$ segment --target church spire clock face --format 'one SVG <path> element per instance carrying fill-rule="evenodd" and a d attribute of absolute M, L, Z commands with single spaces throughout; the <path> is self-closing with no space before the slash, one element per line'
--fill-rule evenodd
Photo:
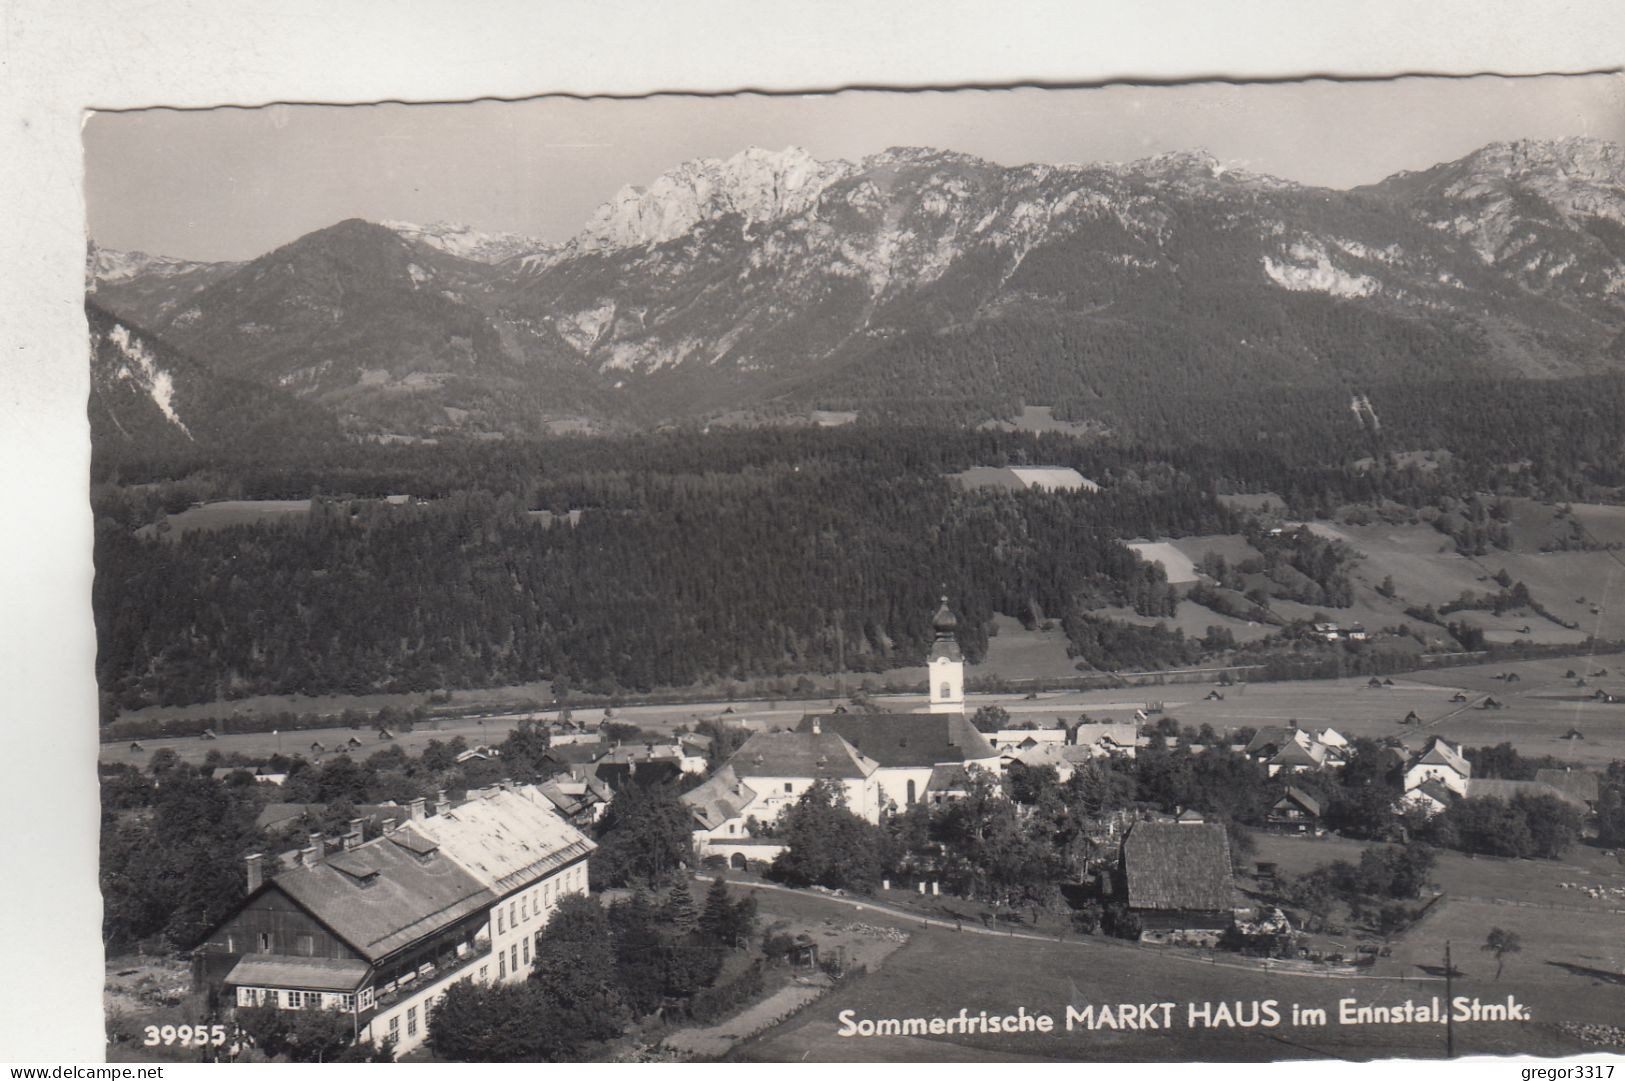
<path fill-rule="evenodd" d="M 963 657 L 956 639 L 958 620 L 949 605 L 947 596 L 943 596 L 941 605 L 933 618 L 934 641 L 929 656 L 929 710 L 933 713 L 964 713 L 964 692 Z"/>

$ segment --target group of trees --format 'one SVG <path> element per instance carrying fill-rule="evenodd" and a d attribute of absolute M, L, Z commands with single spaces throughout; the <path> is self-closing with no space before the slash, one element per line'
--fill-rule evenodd
<path fill-rule="evenodd" d="M 467 981 L 454 985 L 429 1013 L 429 1045 L 439 1057 L 459 1061 L 579 1061 L 595 1047 L 621 1036 L 630 1022 L 650 1015 L 685 1016 L 718 981 L 730 954 L 754 935 L 757 921 L 754 898 L 734 898 L 723 881 L 715 881 L 702 906 L 696 906 L 685 878 L 678 877 L 658 903 L 643 888 L 606 908 L 595 899 L 578 896 L 565 897 L 537 939 L 534 967 L 527 982 L 486 987 Z"/>
<path fill-rule="evenodd" d="M 1324 864 L 1286 884 L 1285 896 L 1307 916 L 1312 930 L 1326 927 L 1335 900 L 1346 904 L 1351 921 L 1368 920 L 1379 933 L 1387 935 L 1408 925 L 1415 916 L 1415 907 L 1404 902 L 1420 897 L 1437 856 L 1432 848 L 1424 843 L 1415 842 L 1400 846 L 1373 845 L 1364 849 L 1357 864 L 1342 860 Z"/>

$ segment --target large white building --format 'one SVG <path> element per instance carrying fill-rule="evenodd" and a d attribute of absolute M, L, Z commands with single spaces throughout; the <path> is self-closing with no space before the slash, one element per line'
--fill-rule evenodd
<path fill-rule="evenodd" d="M 556 813 L 551 802 L 534 788 L 501 785 L 479 792 L 461 804 L 413 802 L 408 819 L 380 837 L 362 843 L 359 820 L 332 853 L 321 835 L 312 835 L 289 869 L 267 876 L 262 856 L 248 857 L 248 895 L 195 953 L 195 977 L 202 986 L 220 989 L 227 1008 L 258 1006 L 336 1010 L 352 1018 L 361 1042 L 392 1041 L 397 1055 L 411 1050 L 427 1039 L 430 1010 L 452 984 L 466 979 L 485 984 L 524 980 L 531 966 L 536 938 L 563 897 L 588 892 L 587 859 L 596 845 Z"/>

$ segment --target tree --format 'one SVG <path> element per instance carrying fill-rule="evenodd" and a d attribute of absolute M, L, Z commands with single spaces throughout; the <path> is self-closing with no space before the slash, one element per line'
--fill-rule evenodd
<path fill-rule="evenodd" d="M 882 877 L 887 867 L 888 840 L 884 831 L 851 812 L 846 806 L 844 792 L 835 782 L 820 779 L 807 789 L 794 805 L 785 810 L 779 822 L 778 833 L 786 848 L 772 863 L 770 873 L 775 879 L 797 886 L 820 885 L 833 888 L 871 889 Z"/>
<path fill-rule="evenodd" d="M 676 789 L 666 784 L 650 786 L 629 784 L 616 794 L 599 825 L 598 836 L 599 848 L 588 867 L 595 885 L 622 886 L 635 882 L 656 883 L 663 881 L 690 856 L 692 849 L 692 817 L 678 799 Z"/>
<path fill-rule="evenodd" d="M 542 779 L 546 770 L 543 760 L 550 747 L 550 735 L 547 729 L 533 719 L 522 719 L 497 748 L 508 773 L 517 780 L 530 781 Z"/>
<path fill-rule="evenodd" d="M 985 733 L 992 733 L 1010 727 L 1011 720 L 1010 715 L 1004 708 L 996 705 L 984 705 L 976 710 L 971 719 L 972 725 L 979 731 Z"/>
<path fill-rule="evenodd" d="M 698 928 L 698 911 L 689 888 L 687 877 L 679 877 L 668 893 L 661 911 L 661 919 L 680 933 L 690 933 Z"/>
<path fill-rule="evenodd" d="M 1497 961 L 1496 980 L 1500 978 L 1504 965 L 1504 958 L 1510 954 L 1521 952 L 1521 938 L 1516 932 L 1505 930 L 1499 927 L 1494 927 L 1490 931 L 1485 942 L 1480 949 L 1493 953 Z"/>
<path fill-rule="evenodd" d="M 427 1042 L 436 1055 L 444 1059 L 468 1062 L 526 1062 L 550 1059 L 559 1042 L 546 1026 L 548 1011 L 539 988 L 534 983 L 483 985 L 470 981 L 460 981 L 452 985 L 429 1012 Z"/>
<path fill-rule="evenodd" d="M 619 1036 L 629 1015 L 616 978 L 617 960 L 607 914 L 597 900 L 579 895 L 564 897 L 536 941 L 533 966 L 528 985 L 539 995 L 544 1008 L 539 1023 L 548 1035 L 548 1058 L 555 1060 L 574 1057 L 583 1045 Z"/>
<path fill-rule="evenodd" d="M 743 944 L 753 935 L 757 921 L 757 905 L 754 897 L 747 896 L 736 902 L 731 899 L 725 879 L 716 878 L 708 893 L 699 920 L 699 933 L 703 939 L 723 945 L 733 947 Z"/>
<path fill-rule="evenodd" d="M 284 1057 L 292 1062 L 318 1063 L 335 1061 L 355 1043 L 354 1022 L 339 1011 L 315 1010 L 285 1011 L 272 1006 L 261 1006 L 238 1010 L 237 1020 L 255 1047 L 269 1057 Z"/>

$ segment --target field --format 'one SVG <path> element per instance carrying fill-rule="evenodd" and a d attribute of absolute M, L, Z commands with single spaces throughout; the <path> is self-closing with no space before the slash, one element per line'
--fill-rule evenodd
<path fill-rule="evenodd" d="M 167 536 L 173 539 L 188 531 L 212 531 L 237 525 L 286 520 L 291 516 L 309 514 L 310 499 L 297 500 L 232 500 L 216 502 L 190 508 L 168 518 L 169 529 Z M 150 524 L 137 530 L 137 536 L 150 537 L 157 535 L 155 526 Z"/>
<path fill-rule="evenodd" d="M 912 939 L 877 971 L 843 985 L 798 1015 L 735 1049 L 729 1059 L 745 1061 L 1252 1061 L 1320 1057 L 1362 1060 L 1395 1056 L 1431 1058 L 1444 1056 L 1444 1027 L 1430 1024 L 1393 1025 L 1378 1029 L 1337 1024 L 1337 1000 L 1355 997 L 1361 1004 L 1392 1005 L 1442 996 L 1441 983 L 1418 971 L 1355 979 L 1270 972 L 1226 958 L 1215 964 L 1194 951 L 1145 948 L 1092 937 L 1045 941 L 924 927 L 869 907 L 860 918 L 911 929 Z M 1555 1019 L 1617 1021 L 1622 1002 L 1619 992 L 1599 994 L 1587 976 L 1540 984 L 1512 976 L 1510 971 L 1498 983 L 1482 965 L 1456 983 L 1456 994 L 1503 1002 L 1510 993 L 1534 1010 L 1533 1023 L 1460 1023 L 1455 1027 L 1458 1054 L 1574 1054 L 1584 1048 L 1551 1026 Z M 1056 1032 L 983 1035 L 841 1037 L 840 1014 L 849 1009 L 855 1019 L 957 1016 L 960 1010 L 1008 1014 L 1019 1008 L 1056 1017 Z M 1154 1031 L 1064 1030 L 1066 1006 L 1172 1002 L 1173 1027 Z M 1274 999 L 1288 1020 L 1274 1029 L 1191 1028 L 1187 1011 L 1191 1003 L 1245 1003 Z M 834 899 L 761 891 L 757 897 L 765 913 L 787 906 L 800 913 L 841 904 Z M 1323 1028 L 1290 1024 L 1292 1004 L 1326 1009 L 1332 1022 Z"/>

